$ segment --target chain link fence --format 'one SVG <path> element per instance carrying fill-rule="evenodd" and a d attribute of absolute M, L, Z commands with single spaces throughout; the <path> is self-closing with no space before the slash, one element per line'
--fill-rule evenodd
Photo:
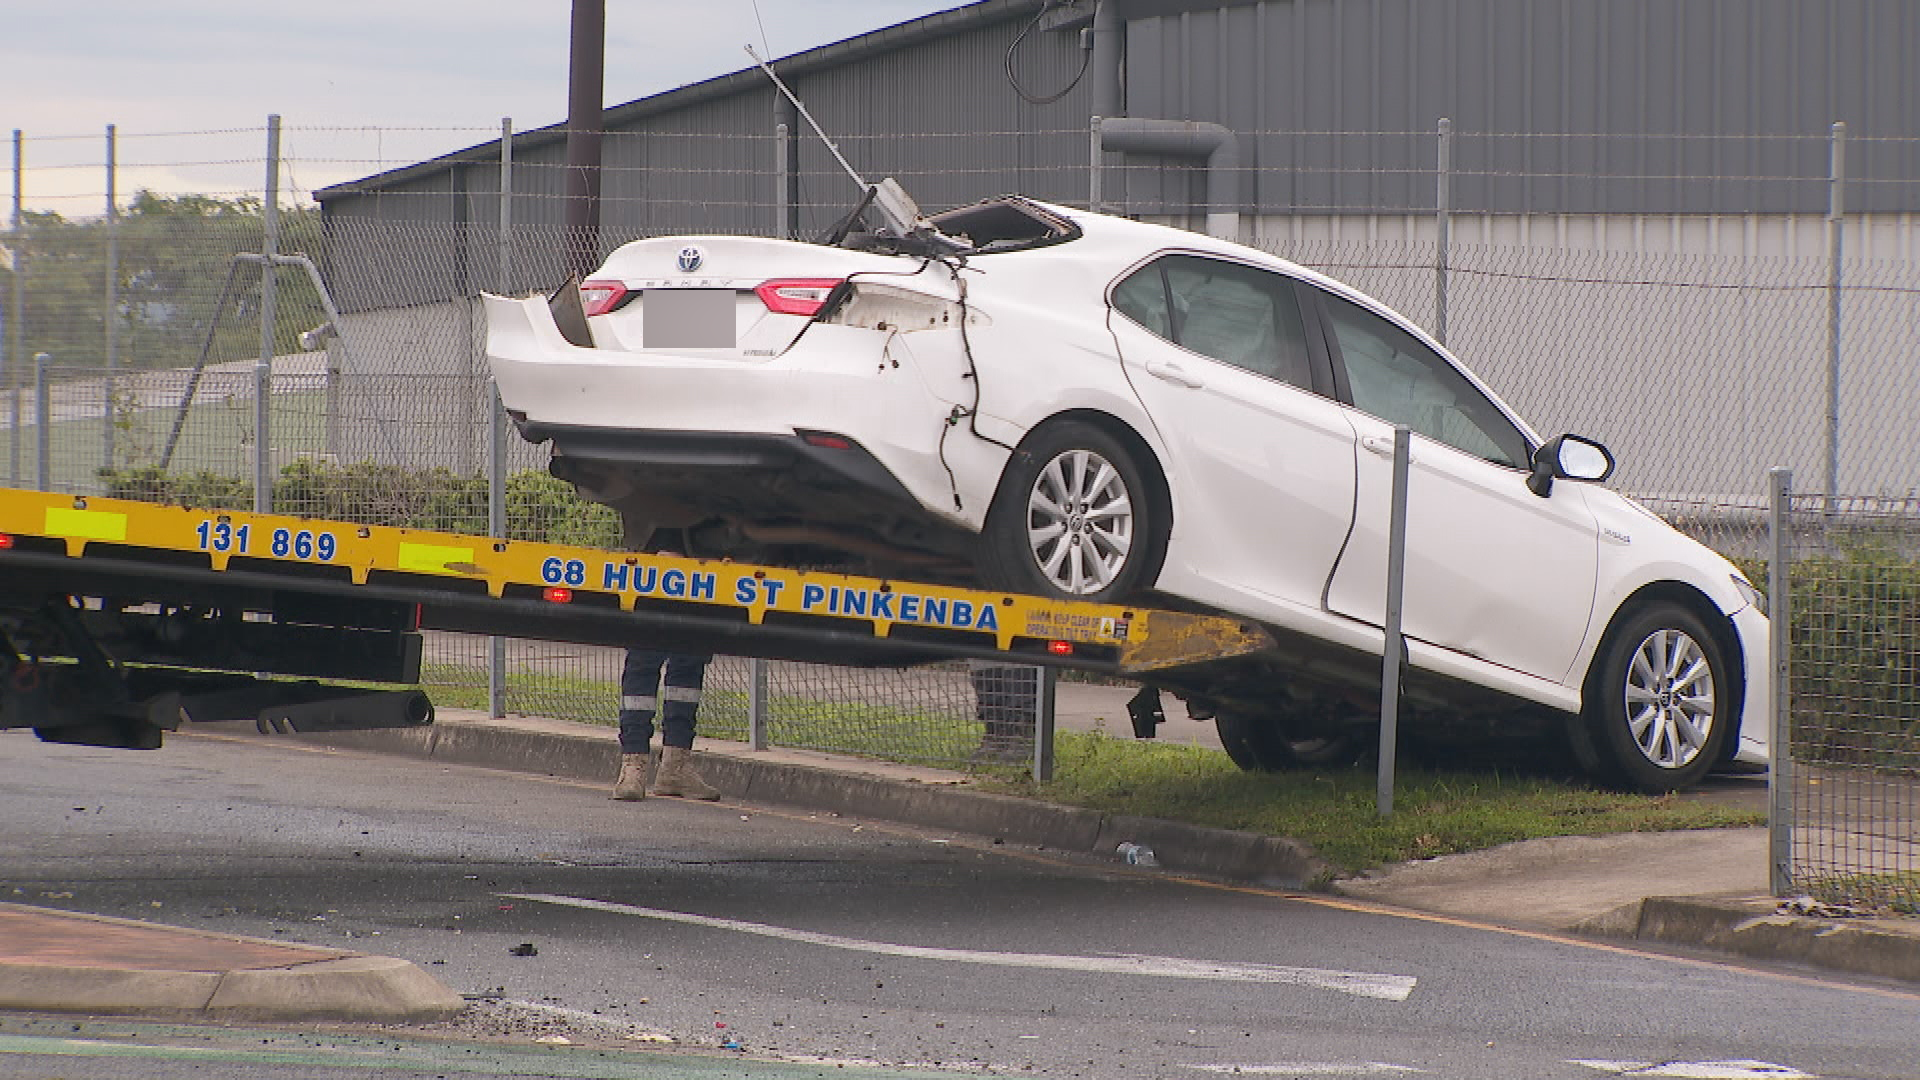
<path fill-rule="evenodd" d="M 1240 206 L 1211 206 L 1201 164 L 1097 151 L 1086 129 L 846 138 L 841 145 L 869 176 L 895 175 L 930 210 L 1010 190 L 1082 205 L 1188 226 L 1232 210 L 1240 239 L 1368 291 L 1439 335 L 1544 435 L 1571 430 L 1603 439 L 1621 461 L 1616 483 L 1695 536 L 1752 567 L 1768 559 L 1766 467 L 1896 505 L 1920 491 L 1920 457 L 1906 452 L 1920 374 L 1920 227 L 1911 213 L 1846 213 L 1835 193 L 1853 184 L 1860 206 L 1886 203 L 1885 181 L 1840 176 L 1833 133 L 1678 146 L 1672 140 L 1547 134 L 1268 131 L 1241 134 L 1286 169 L 1242 169 Z M 545 474 L 545 450 L 504 437 L 488 381 L 478 294 L 550 290 L 566 278 L 568 239 L 557 159 L 489 160 L 479 127 L 458 167 L 398 172 L 327 215 L 298 197 L 278 214 L 275 252 L 304 254 L 313 266 L 258 260 L 267 235 L 257 183 L 201 178 L 217 164 L 261 175 L 261 132 L 220 133 L 221 152 L 168 155 L 169 138 L 131 139 L 120 166 L 161 180 L 106 217 L 90 215 L 99 193 L 67 194 L 14 222 L 0 298 L 6 309 L 7 467 L 11 481 L 73 490 L 251 505 L 263 461 L 275 511 L 602 546 L 618 544 L 618 522 Z M 609 133 L 599 251 L 642 236 L 691 232 L 817 236 L 851 204 L 852 184 L 813 139 L 696 132 Z M 963 672 L 828 671 L 778 665 L 769 675 L 768 700 L 816 703 L 774 723 L 773 741 L 935 763 L 963 763 L 985 733 Z M 611 720 L 619 666 L 601 650 L 513 641 L 503 648 L 508 711 Z M 437 635 L 427 658 L 437 698 L 486 707 L 487 641 Z M 298 155 L 328 133 L 294 131 L 284 172 L 310 184 L 413 164 L 378 152 Z M 701 725 L 713 736 L 743 732 L 752 671 L 720 663 Z M 71 190 L 72 163 L 16 170 L 19 188 Z M 1620 191 L 1661 196 L 1670 214 L 1599 212 Z M 1854 138 L 1864 152 L 1920 160 L 1920 140 Z M 1822 519 L 1877 519 L 1865 501 L 1839 501 Z M 1881 663 L 1884 676 L 1914 687 L 1910 650 L 1906 665 Z M 33 356 L 50 355 L 41 408 Z M 1531 212 L 1545 190 L 1559 199 L 1555 213 Z M 506 509 L 496 527 L 488 512 L 495 489 Z M 1808 578 L 1817 604 L 1836 586 Z"/>

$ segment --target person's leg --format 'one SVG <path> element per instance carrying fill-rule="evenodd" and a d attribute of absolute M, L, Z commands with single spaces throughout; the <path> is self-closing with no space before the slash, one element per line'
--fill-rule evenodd
<path fill-rule="evenodd" d="M 654 794 L 713 800 L 720 798 L 720 792 L 706 783 L 692 768 L 691 750 L 695 735 L 697 712 L 707 666 L 711 658 L 707 656 L 678 654 L 666 659 L 665 676 L 659 693 L 662 740 L 660 766 L 654 782 Z"/>
<path fill-rule="evenodd" d="M 643 799 L 645 795 L 662 665 L 668 660 L 667 654 L 654 650 L 630 648 L 626 651 L 621 680 L 621 698 L 619 714 L 619 740 L 622 757 L 621 769 L 612 798 L 626 801 Z"/>

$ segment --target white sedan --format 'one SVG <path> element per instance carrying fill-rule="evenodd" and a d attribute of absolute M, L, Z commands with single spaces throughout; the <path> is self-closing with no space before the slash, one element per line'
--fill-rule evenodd
<path fill-rule="evenodd" d="M 678 550 L 1112 601 L 1141 597 L 1259 620 L 1282 645 L 1265 667 L 1182 692 L 1195 712 L 1214 714 L 1227 748 L 1243 767 L 1280 767 L 1311 746 L 1373 724 L 1382 652 L 1394 425 L 1413 430 L 1404 604 L 1411 734 L 1465 724 L 1496 733 L 1547 723 L 1563 730 L 1580 761 L 1610 783 L 1645 791 L 1683 788 L 1729 760 L 1765 761 L 1768 627 L 1755 590 L 1730 563 L 1602 484 L 1614 466 L 1603 445 L 1571 434 L 1543 440 L 1445 350 L 1407 320 L 1345 285 L 1257 250 L 1202 235 L 1006 196 L 934 216 L 905 237 L 842 232 L 826 244 L 727 236 L 655 238 L 621 246 L 574 296 L 487 299 L 487 350 L 502 400 L 526 439 L 553 443 L 553 472 L 620 511 L 634 541 L 665 529 Z"/>

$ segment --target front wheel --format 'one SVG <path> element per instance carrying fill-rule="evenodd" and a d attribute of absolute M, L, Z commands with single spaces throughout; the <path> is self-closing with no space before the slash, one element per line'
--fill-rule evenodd
<path fill-rule="evenodd" d="M 1733 670 L 1722 645 L 1699 616 L 1678 604 L 1655 604 L 1627 618 L 1609 638 L 1596 669 L 1582 721 L 1588 749 L 1605 779 L 1632 790 L 1653 794 L 1677 791 L 1699 782 L 1722 757 L 1736 720 Z"/>
<path fill-rule="evenodd" d="M 985 524 L 980 561 L 984 577 L 991 586 L 1067 599 L 1117 602 L 1151 584 L 1169 526 L 1137 454 L 1121 440 L 1093 425 L 1068 421 L 1043 428 L 1013 455 Z"/>

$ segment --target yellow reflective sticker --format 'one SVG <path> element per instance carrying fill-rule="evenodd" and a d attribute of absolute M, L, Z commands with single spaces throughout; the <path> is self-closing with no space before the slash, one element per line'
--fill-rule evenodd
<path fill-rule="evenodd" d="M 100 511 L 77 510 L 64 507 L 47 507 L 45 518 L 46 535 L 91 540 L 125 542 L 127 530 L 127 515 Z"/>
<path fill-rule="evenodd" d="M 476 571 L 480 568 L 471 565 L 475 550 L 471 547 L 453 547 L 402 542 L 398 546 L 397 561 L 398 569 L 432 573 Z"/>

